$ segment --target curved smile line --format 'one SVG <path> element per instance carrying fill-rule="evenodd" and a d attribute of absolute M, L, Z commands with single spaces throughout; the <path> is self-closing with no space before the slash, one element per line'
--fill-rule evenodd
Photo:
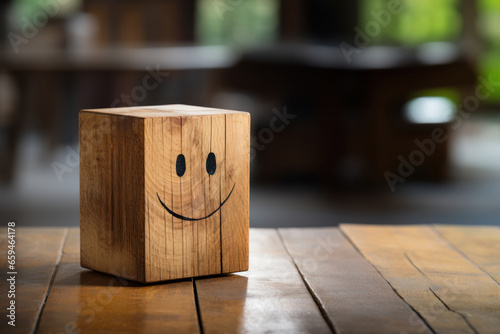
<path fill-rule="evenodd" d="M 169 209 L 162 201 L 157 192 L 157 196 L 161 204 L 165 209 L 167 211 L 173 216 L 179 219 L 189 221 L 197 221 L 205 219 L 210 217 L 218 211 L 220 210 L 223 205 L 224 205 L 231 195 L 235 187 L 235 184 L 234 184 L 229 194 L 226 198 L 221 204 L 218 208 L 208 215 L 204 217 L 200 218 L 191 218 L 180 215 Z"/>

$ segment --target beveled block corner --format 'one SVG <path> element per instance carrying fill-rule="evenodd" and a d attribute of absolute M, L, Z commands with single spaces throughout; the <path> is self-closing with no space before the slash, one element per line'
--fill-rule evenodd
<path fill-rule="evenodd" d="M 249 174 L 250 152 L 250 115 L 244 112 L 180 105 L 83 110 L 79 114 L 81 266 L 87 268 L 132 280 L 146 283 L 248 270 L 249 256 Z"/>

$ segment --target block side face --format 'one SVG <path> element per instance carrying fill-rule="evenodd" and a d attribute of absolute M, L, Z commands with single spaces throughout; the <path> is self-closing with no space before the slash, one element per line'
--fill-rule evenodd
<path fill-rule="evenodd" d="M 221 209 L 221 252 L 222 272 L 227 273 L 248 270 L 249 260 L 249 216 L 250 180 L 250 114 L 226 114 L 225 119 L 225 159 L 224 170 L 221 180 L 221 194 L 227 194 L 232 190 L 232 195 Z"/>
<path fill-rule="evenodd" d="M 144 266 L 144 125 L 142 119 L 81 112 L 79 118 L 80 160 L 80 219 L 81 241 L 81 265 L 88 268 L 138 281 L 145 281 Z"/>

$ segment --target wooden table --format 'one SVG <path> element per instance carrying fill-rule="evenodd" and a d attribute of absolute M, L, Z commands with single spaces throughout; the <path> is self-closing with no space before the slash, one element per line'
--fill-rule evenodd
<path fill-rule="evenodd" d="M 282 332 L 321 333 L 325 332 L 348 333 L 500 333 L 500 227 L 484 227 L 452 226 L 393 226 L 343 225 L 339 228 L 269 229 L 252 229 L 250 235 L 250 271 L 233 275 L 181 280 L 163 284 L 141 285 L 81 268 L 79 264 L 79 230 L 74 228 L 20 228 L 16 230 L 16 327 L 8 327 L 5 315 L 7 294 L 6 275 L 7 232 L 5 228 L 0 238 L 2 261 L 2 312 L 0 332 L 38 333 L 113 333 L 124 332 L 157 333 Z"/>

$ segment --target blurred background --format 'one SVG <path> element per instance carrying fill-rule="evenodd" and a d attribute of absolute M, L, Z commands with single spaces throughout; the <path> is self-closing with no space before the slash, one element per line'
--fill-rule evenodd
<path fill-rule="evenodd" d="M 385 224 L 500 224 L 500 2 L 496 0 L 182 0 L 0 0 L 0 185 L 0 221 L 15 220 L 18 226 L 40 225 L 71 226 L 79 225 L 78 110 L 85 108 L 181 103 L 249 111 L 252 116 L 252 146 L 251 227 L 336 225 L 343 222 Z"/>

